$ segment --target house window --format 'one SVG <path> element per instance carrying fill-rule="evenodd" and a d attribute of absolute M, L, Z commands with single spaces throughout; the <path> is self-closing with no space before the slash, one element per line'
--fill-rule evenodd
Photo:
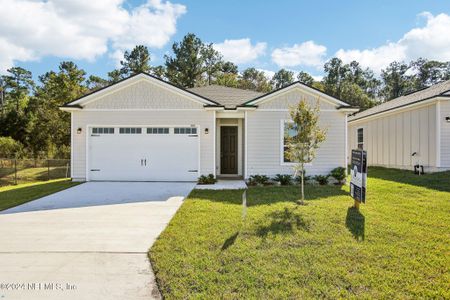
<path fill-rule="evenodd" d="M 197 134 L 197 128 L 193 127 L 178 127 L 174 128 L 174 134 Z"/>
<path fill-rule="evenodd" d="M 363 128 L 358 128 L 357 131 L 357 148 L 362 150 L 364 145 L 364 137 Z"/>
<path fill-rule="evenodd" d="M 95 127 L 93 128 L 92 129 L 92 134 L 114 134 L 114 128 L 107 128 L 99 127 Z"/>
<path fill-rule="evenodd" d="M 157 128 L 153 127 L 155 128 L 147 128 L 147 134 L 169 134 L 169 128 Z"/>
<path fill-rule="evenodd" d="M 120 134 L 141 134 L 142 132 L 142 128 L 126 127 L 122 128 L 120 128 L 119 131 Z"/>
<path fill-rule="evenodd" d="M 288 157 L 287 153 L 288 149 L 288 145 L 289 139 L 297 135 L 297 129 L 292 126 L 293 123 L 289 121 L 284 121 L 283 124 L 283 137 L 282 141 L 283 153 L 283 161 L 284 163 L 288 163 L 292 162 Z"/>

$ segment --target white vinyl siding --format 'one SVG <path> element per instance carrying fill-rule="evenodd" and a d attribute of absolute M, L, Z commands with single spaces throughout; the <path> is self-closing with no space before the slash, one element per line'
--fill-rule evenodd
<path fill-rule="evenodd" d="M 279 142 L 282 140 L 280 125 L 283 120 L 289 120 L 289 113 L 287 109 L 284 111 L 251 111 L 247 112 L 247 168 L 248 172 L 247 176 L 261 174 L 272 176 L 279 174 L 293 174 L 292 165 L 281 163 L 283 152 Z M 317 156 L 310 165 L 306 166 L 306 171 L 307 175 L 327 174 L 334 168 L 340 166 L 345 166 L 345 149 L 346 145 L 345 132 L 345 116 L 342 112 L 336 111 L 322 111 L 320 114 L 320 125 L 328 129 L 326 141 L 320 147 L 317 152 Z"/>
<path fill-rule="evenodd" d="M 177 94 L 162 87 L 144 80 L 141 80 L 131 85 L 109 94 L 107 94 L 93 101 L 89 102 L 85 105 L 84 109 L 202 109 L 204 105 Z"/>
<path fill-rule="evenodd" d="M 441 138 L 440 143 L 441 167 L 446 168 L 450 168 L 450 123 L 445 120 L 446 117 L 450 117 L 450 101 L 441 101 L 439 105 L 440 105 L 440 134 Z"/>
<path fill-rule="evenodd" d="M 276 96 L 276 98 L 269 98 L 258 105 L 258 110 L 273 109 L 271 110 L 283 109 L 287 109 L 292 106 L 297 104 L 301 100 L 305 100 L 310 106 L 315 106 L 318 99 L 319 101 L 320 109 L 335 110 L 335 105 L 331 104 L 318 96 L 314 96 L 299 89 L 294 89 L 282 94 Z"/>
<path fill-rule="evenodd" d="M 189 110 L 157 111 L 81 111 L 73 112 L 73 146 L 73 178 L 76 180 L 85 180 L 86 168 L 86 138 L 87 126 L 100 127 L 128 127 L 139 127 L 143 128 L 152 127 L 177 126 L 177 127 L 195 125 L 199 125 L 200 145 L 200 174 L 207 174 L 214 173 L 213 140 L 213 134 L 204 134 L 204 128 L 212 129 L 214 125 L 214 116 L 212 111 L 193 111 Z M 82 133 L 77 135 L 77 128 L 82 128 Z M 141 132 L 146 133 L 145 129 Z"/>
<path fill-rule="evenodd" d="M 356 135 L 357 128 L 364 128 L 364 137 L 365 149 L 368 154 L 368 165 L 391 167 L 396 168 L 411 168 L 414 164 L 419 163 L 427 167 L 432 168 L 436 168 L 436 108 L 434 104 L 412 109 L 408 109 L 395 113 L 366 120 L 349 122 L 349 135 Z M 357 145 L 356 140 L 349 139 L 349 153 L 351 153 L 351 149 L 356 149 Z M 413 152 L 417 152 L 416 156 L 412 157 Z"/>

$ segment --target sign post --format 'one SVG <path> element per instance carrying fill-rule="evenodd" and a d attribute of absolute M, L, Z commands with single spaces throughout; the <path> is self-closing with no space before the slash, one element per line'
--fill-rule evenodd
<path fill-rule="evenodd" d="M 351 163 L 351 171 L 350 192 L 351 196 L 355 199 L 355 203 L 354 207 L 359 210 L 359 206 L 361 202 L 365 204 L 366 193 L 367 171 L 367 155 L 366 151 L 358 149 L 359 150 L 352 150 Z"/>

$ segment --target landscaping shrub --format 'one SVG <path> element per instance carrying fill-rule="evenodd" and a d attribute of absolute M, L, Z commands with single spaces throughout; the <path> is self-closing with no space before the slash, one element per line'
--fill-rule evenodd
<path fill-rule="evenodd" d="M 291 185 L 292 183 L 293 176 L 288 174 L 278 174 L 272 179 L 277 182 L 278 182 L 282 185 Z"/>
<path fill-rule="evenodd" d="M 340 185 L 346 177 L 346 169 L 343 167 L 338 167 L 334 169 L 330 172 L 331 177 L 335 178 L 338 182 Z"/>
<path fill-rule="evenodd" d="M 307 183 L 313 179 L 312 176 L 310 176 L 304 175 L 304 182 Z M 295 177 L 294 180 L 297 184 L 300 184 L 301 182 L 301 176 L 299 175 Z"/>
<path fill-rule="evenodd" d="M 265 175 L 251 175 L 249 179 L 249 184 L 252 185 L 258 185 L 256 184 L 263 185 L 267 185 L 269 181 L 269 177 Z"/>
<path fill-rule="evenodd" d="M 316 175 L 315 177 L 314 175 L 314 180 L 315 180 L 321 185 L 326 185 L 328 183 L 328 179 L 329 175 Z"/>
<path fill-rule="evenodd" d="M 213 174 L 209 174 L 208 176 L 202 175 L 198 178 L 198 184 L 213 184 L 217 182 L 217 180 L 214 176 Z"/>

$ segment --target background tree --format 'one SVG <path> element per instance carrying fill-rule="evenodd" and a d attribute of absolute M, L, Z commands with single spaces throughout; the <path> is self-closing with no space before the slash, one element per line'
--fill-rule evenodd
<path fill-rule="evenodd" d="M 2 109 L 0 117 L 0 136 L 9 136 L 18 141 L 24 143 L 26 134 L 25 130 L 28 120 L 27 111 L 30 95 L 34 91 L 35 84 L 32 78 L 32 73 L 29 71 L 19 67 L 15 67 L 7 70 L 7 74 L 1 77 L 3 85 L 3 99 Z"/>
<path fill-rule="evenodd" d="M 189 32 L 180 43 L 175 42 L 172 47 L 173 52 L 173 56 L 165 55 L 166 76 L 169 80 L 171 82 L 176 85 L 187 88 L 191 88 L 197 85 L 201 81 L 201 77 L 204 71 L 204 58 L 201 52 L 203 48 L 203 44 L 201 40 L 193 34 Z"/>
<path fill-rule="evenodd" d="M 450 62 L 441 62 L 432 60 L 428 60 L 420 58 L 410 63 L 410 67 L 415 73 L 413 80 L 413 86 L 414 90 L 419 90 L 433 85 L 445 80 L 450 80 Z"/>
<path fill-rule="evenodd" d="M 229 73 L 237 75 L 238 73 L 238 69 L 237 65 L 229 61 L 228 61 L 221 64 L 221 72 L 224 73 Z"/>
<path fill-rule="evenodd" d="M 32 78 L 32 74 L 31 72 L 20 67 L 12 67 L 14 68 L 7 69 L 8 75 L 3 75 L 2 78 L 3 83 L 3 87 L 5 94 L 5 101 L 8 102 L 13 101 L 16 107 L 17 112 L 20 108 L 21 103 L 28 98 L 29 94 L 33 91 L 35 84 Z"/>
<path fill-rule="evenodd" d="M 73 100 L 83 95 L 88 91 L 85 84 L 85 71 L 79 68 L 72 62 L 62 62 L 59 66 L 59 72 L 50 71 L 39 77 L 41 84 L 36 90 L 36 93 L 30 102 L 30 109 L 31 119 L 34 119 L 34 124 L 29 129 L 29 137 L 27 146 L 34 147 L 33 143 L 40 145 L 45 145 L 43 149 L 34 149 L 34 157 L 38 156 L 40 151 L 46 151 L 49 157 L 58 156 L 67 158 L 70 142 L 70 114 L 60 111 L 59 107 L 65 103 Z M 42 137 L 46 141 L 38 140 L 34 137 Z"/>
<path fill-rule="evenodd" d="M 271 85 L 266 76 L 264 72 L 256 70 L 256 69 L 252 67 L 253 68 L 248 68 L 243 71 L 240 78 L 239 83 L 239 87 L 245 89 L 254 90 L 260 92 L 268 92 L 272 90 L 272 89 Z"/>
<path fill-rule="evenodd" d="M 400 62 L 393 61 L 387 68 L 383 70 L 381 76 L 383 83 L 383 88 L 381 94 L 385 101 L 387 101 L 401 96 L 407 93 L 412 91 L 413 87 L 412 80 L 407 74 L 409 68 L 407 64 Z"/>
<path fill-rule="evenodd" d="M 306 72 L 302 71 L 300 71 L 297 76 L 298 81 L 305 84 L 309 86 L 312 86 L 314 82 L 314 80 L 312 76 Z"/>
<path fill-rule="evenodd" d="M 115 83 L 121 80 L 122 78 L 123 80 L 122 75 L 120 70 L 118 70 L 116 69 L 109 72 L 108 73 L 108 81 L 111 85 L 111 83 Z"/>
<path fill-rule="evenodd" d="M 294 169 L 295 174 L 301 176 L 301 197 L 300 204 L 304 204 L 304 177 L 305 173 L 304 164 L 312 162 L 316 155 L 316 151 L 321 143 L 326 140 L 326 130 L 319 127 L 319 103 L 313 108 L 304 100 L 300 100 L 298 105 L 290 109 L 290 116 L 293 123 L 289 123 L 288 129 L 285 133 L 285 139 L 287 139 L 287 147 L 288 145 L 287 155 L 290 161 L 295 162 Z M 294 134 L 289 134 L 289 132 L 294 132 Z"/>
<path fill-rule="evenodd" d="M 325 63 L 324 68 L 324 72 L 325 74 L 322 81 L 325 88 L 325 92 L 337 98 L 341 98 L 341 88 L 343 83 L 347 77 L 349 72 L 349 68 L 348 65 L 344 65 L 342 61 L 338 58 L 332 58 L 331 60 Z"/>
<path fill-rule="evenodd" d="M 109 81 L 98 76 L 92 75 L 90 75 L 88 79 L 86 81 L 86 86 L 90 91 L 94 91 L 102 88 L 110 84 L 110 82 Z"/>
<path fill-rule="evenodd" d="M 20 155 L 21 152 L 23 148 L 23 145 L 19 142 L 10 137 L 4 137 L 0 136 L 0 158 L 14 158 Z"/>
<path fill-rule="evenodd" d="M 221 69 L 223 62 L 222 56 L 218 51 L 213 48 L 212 44 L 208 44 L 210 45 L 204 45 L 201 51 L 201 55 L 203 59 L 204 63 L 204 70 L 206 74 L 207 80 L 207 84 L 212 84 L 213 79 L 217 76 Z"/>
<path fill-rule="evenodd" d="M 151 74 L 156 77 L 161 79 L 165 79 L 164 75 L 166 71 L 164 67 L 165 66 L 158 65 L 160 66 L 152 67 L 152 69 Z"/>
<path fill-rule="evenodd" d="M 151 69 L 150 62 L 150 54 L 147 47 L 143 45 L 137 45 L 131 52 L 125 51 L 124 54 L 124 59 L 120 61 L 121 66 L 120 72 L 123 77 L 128 77 L 132 75 L 137 74 L 142 72 L 146 73 L 150 73 Z"/>
<path fill-rule="evenodd" d="M 271 82 L 275 89 L 278 89 L 288 85 L 294 82 L 294 72 L 283 69 L 281 69 L 273 75 Z"/>

